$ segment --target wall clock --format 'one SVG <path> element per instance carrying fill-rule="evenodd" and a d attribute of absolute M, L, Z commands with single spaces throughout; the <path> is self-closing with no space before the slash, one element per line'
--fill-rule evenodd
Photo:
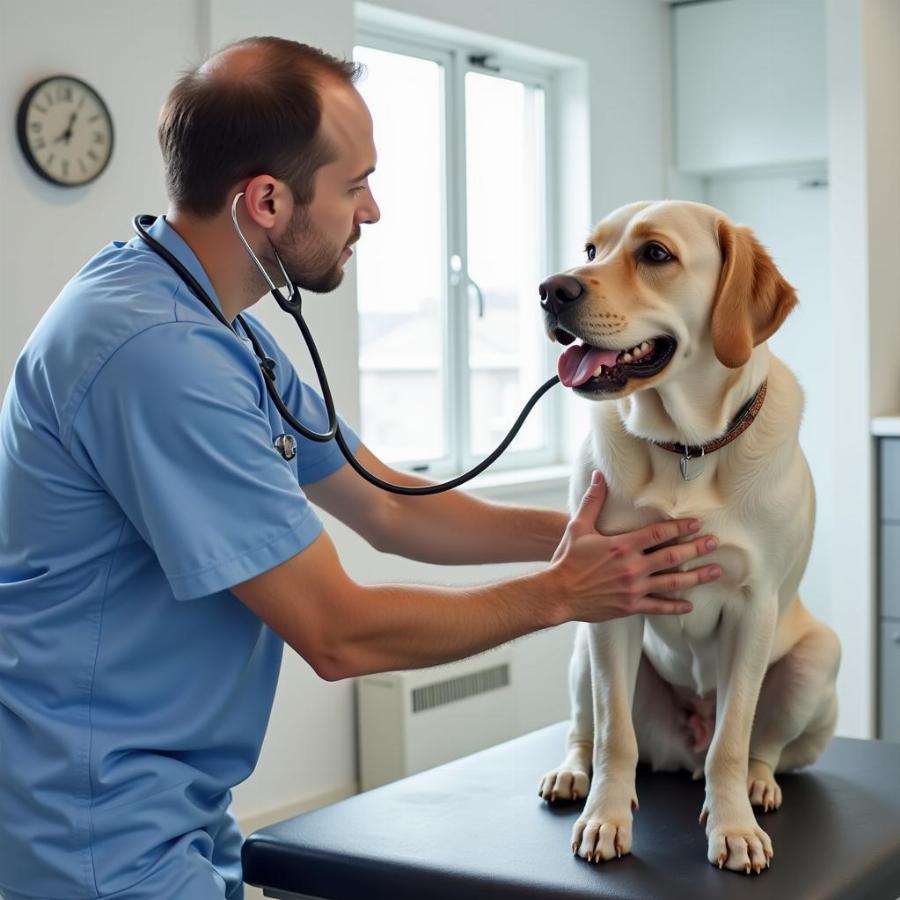
<path fill-rule="evenodd" d="M 35 84 L 25 93 L 19 105 L 17 117 L 17 129 L 19 144 L 27 161 L 37 174 L 56 185 L 70 187 L 85 185 L 98 177 L 106 167 L 111 156 L 114 136 L 112 118 L 106 105 L 96 90 L 82 80 L 66 75 L 54 75 Z"/>

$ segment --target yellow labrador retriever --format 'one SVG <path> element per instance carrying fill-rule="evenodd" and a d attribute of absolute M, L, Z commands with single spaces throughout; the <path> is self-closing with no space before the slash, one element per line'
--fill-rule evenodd
<path fill-rule="evenodd" d="M 550 278 L 540 286 L 549 335 L 567 345 L 558 362 L 560 380 L 582 398 L 599 401 L 572 479 L 570 501 L 575 510 L 596 468 L 604 473 L 609 492 L 598 521 L 599 531 L 614 535 L 666 518 L 696 517 L 721 543 L 709 560 L 722 566 L 722 578 L 687 591 L 694 611 L 682 616 L 635 616 L 578 628 L 570 670 L 572 718 L 565 761 L 541 780 L 540 793 L 546 801 L 587 798 L 572 835 L 572 851 L 589 861 L 609 860 L 631 851 L 637 761 L 662 771 L 683 768 L 707 779 L 703 809 L 710 863 L 749 874 L 767 868 L 773 855 L 771 840 L 757 822 L 752 807 L 777 810 L 783 798 L 774 773 L 813 763 L 834 732 L 837 710 L 835 683 L 841 650 L 835 633 L 808 613 L 797 593 L 812 542 L 815 502 L 813 483 L 797 437 L 804 398 L 796 378 L 765 344 L 797 302 L 795 294 L 751 232 L 705 204 L 669 201 L 631 204 L 611 214 L 595 228 L 586 246 L 587 264 Z"/>

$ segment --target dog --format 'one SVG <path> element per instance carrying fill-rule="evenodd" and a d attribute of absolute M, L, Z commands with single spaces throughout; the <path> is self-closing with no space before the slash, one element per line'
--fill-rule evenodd
<path fill-rule="evenodd" d="M 542 778 L 539 791 L 545 801 L 587 799 L 572 833 L 572 852 L 591 862 L 607 861 L 631 852 L 636 763 L 658 770 L 685 770 L 705 779 L 705 800 L 699 817 L 706 829 L 710 863 L 750 875 L 770 866 L 773 846 L 752 809 L 778 810 L 783 796 L 774 774 L 813 763 L 833 735 L 837 714 L 836 679 L 840 658 L 838 636 L 805 608 L 797 594 L 812 542 L 816 500 L 810 472 L 797 438 L 804 399 L 795 375 L 769 350 L 766 342 L 797 303 L 796 295 L 752 232 L 713 207 L 688 201 L 637 202 L 615 211 L 596 226 L 586 242 L 586 263 L 545 280 L 540 289 L 548 336 L 567 345 L 558 362 L 560 380 L 580 397 L 595 401 L 591 430 L 574 465 L 569 504 L 575 511 L 595 469 L 604 473 L 608 493 L 596 525 L 604 535 L 620 534 L 660 520 L 695 516 L 720 545 L 705 561 L 721 566 L 722 577 L 679 594 L 694 604 L 688 615 L 634 616 L 578 626 L 570 669 L 571 719 L 564 762 Z"/>

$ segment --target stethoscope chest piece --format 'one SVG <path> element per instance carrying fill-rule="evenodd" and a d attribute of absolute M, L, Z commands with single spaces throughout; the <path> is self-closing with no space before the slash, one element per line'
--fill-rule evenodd
<path fill-rule="evenodd" d="M 291 461 L 296 456 L 297 442 L 293 436 L 288 434 L 279 434 L 274 441 L 274 447 L 286 461 Z"/>

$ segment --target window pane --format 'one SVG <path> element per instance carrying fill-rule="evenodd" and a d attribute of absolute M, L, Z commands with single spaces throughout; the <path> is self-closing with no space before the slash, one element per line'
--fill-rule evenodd
<path fill-rule="evenodd" d="M 469 310 L 470 418 L 473 454 L 481 457 L 499 443 L 524 403 L 546 378 L 546 341 L 536 288 L 546 273 L 544 152 L 545 148 L 543 91 L 513 80 L 471 72 L 466 75 L 467 253 L 469 274 L 483 292 L 483 315 L 479 315 L 477 295 L 471 297 Z M 532 413 L 510 449 L 535 451 L 547 443 L 547 406 L 543 402 Z"/>
<path fill-rule="evenodd" d="M 378 165 L 369 182 L 383 214 L 377 226 L 364 229 L 364 239 L 357 244 L 362 438 L 378 456 L 389 461 L 431 460 L 447 455 L 444 409 L 445 377 L 444 355 L 443 204 L 444 163 L 443 134 L 443 68 L 433 61 L 358 46 L 353 56 L 369 68 L 358 86 L 373 116 Z"/>

